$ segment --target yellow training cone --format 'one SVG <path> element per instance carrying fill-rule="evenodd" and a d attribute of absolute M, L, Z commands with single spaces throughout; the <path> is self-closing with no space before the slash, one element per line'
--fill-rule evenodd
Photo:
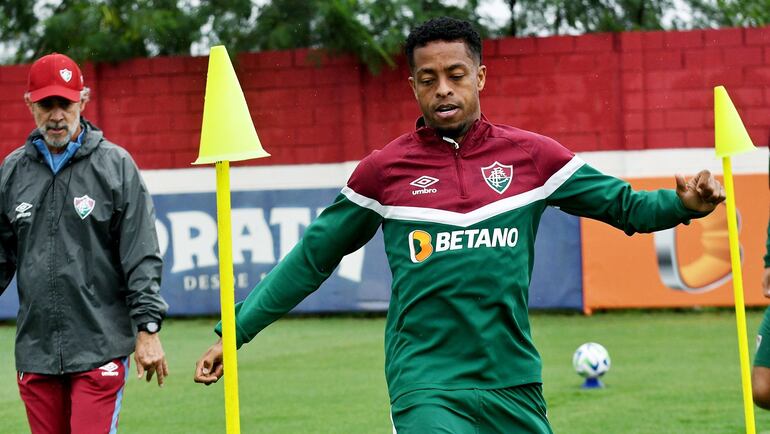
<path fill-rule="evenodd" d="M 270 156 L 262 147 L 251 119 L 244 96 L 224 45 L 211 47 L 207 80 L 199 156 L 194 164 L 216 163 L 216 188 L 221 312 L 226 424 L 226 434 L 240 434 L 240 430 L 234 297 L 234 278 L 232 252 L 232 233 L 229 166 L 229 162 Z"/>
<path fill-rule="evenodd" d="M 745 424 L 747 434 L 755 434 L 756 430 L 752 394 L 751 376 L 745 312 L 745 306 L 737 218 L 736 199 L 733 180 L 731 156 L 740 153 L 755 149 L 739 115 L 723 86 L 715 87 L 715 144 L 717 157 L 721 157 L 723 163 L 724 183 L 726 200 L 728 235 L 728 239 L 733 280 L 733 286 L 741 377 Z"/>
<path fill-rule="evenodd" d="M 714 100 L 715 104 L 714 108 L 715 120 L 715 142 L 716 154 L 719 158 L 738 154 L 756 149 L 740 117 L 727 92 L 723 86 L 714 87 Z"/>
<path fill-rule="evenodd" d="M 216 46 L 211 48 L 209 61 L 199 156 L 193 164 L 207 164 L 222 161 L 237 161 L 271 156 L 262 147 L 253 124 L 244 96 L 225 46 Z"/>

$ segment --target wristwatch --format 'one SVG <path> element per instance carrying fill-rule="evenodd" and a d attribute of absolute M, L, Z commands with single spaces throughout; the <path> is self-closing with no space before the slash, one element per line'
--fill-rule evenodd
<path fill-rule="evenodd" d="M 160 322 L 153 321 L 149 321 L 149 322 L 142 323 L 137 326 L 138 331 L 141 331 L 146 332 L 152 334 L 156 333 L 160 330 L 161 326 Z"/>

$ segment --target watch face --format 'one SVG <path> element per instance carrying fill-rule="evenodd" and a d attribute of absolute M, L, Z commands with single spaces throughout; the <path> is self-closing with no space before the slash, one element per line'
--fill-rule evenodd
<path fill-rule="evenodd" d="M 158 331 L 159 327 L 157 323 L 155 322 L 149 322 L 146 324 L 146 328 L 149 333 L 155 333 Z"/>

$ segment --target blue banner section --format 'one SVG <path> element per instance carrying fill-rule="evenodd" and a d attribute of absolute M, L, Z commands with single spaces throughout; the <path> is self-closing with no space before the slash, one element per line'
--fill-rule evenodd
<path fill-rule="evenodd" d="M 530 285 L 529 304 L 530 308 L 550 308 L 583 309 L 583 289 L 580 223 L 579 218 L 549 207 L 543 215 L 538 231 L 535 247 L 535 261 Z"/>
<path fill-rule="evenodd" d="M 154 197 L 158 219 L 159 239 L 164 256 L 163 294 L 170 306 L 169 315 L 186 315 L 218 313 L 220 304 L 217 249 L 216 202 L 214 193 L 178 195 L 161 195 Z M 233 254 L 236 300 L 242 300 L 259 280 L 277 264 L 295 245 L 307 226 L 339 193 L 338 189 L 253 191 L 232 193 Z M 296 307 L 295 312 L 315 312 L 385 310 L 389 299 L 390 274 L 385 258 L 382 236 L 379 232 L 376 237 L 362 249 L 346 257 L 337 269 L 321 288 Z"/>
<path fill-rule="evenodd" d="M 216 193 L 155 194 L 158 238 L 164 262 L 162 293 L 169 304 L 169 316 L 218 314 L 220 308 L 217 248 Z M 233 250 L 236 300 L 242 300 L 259 280 L 296 244 L 307 226 L 340 192 L 336 189 L 321 189 L 232 192 Z M 579 220 L 560 211 L 548 209 L 542 218 L 536 246 L 536 258 L 530 294 L 530 305 L 534 308 L 567 308 L 582 309 L 582 286 Z M 297 306 L 294 312 L 386 311 L 389 302 L 391 277 L 384 251 L 382 232 L 378 233 L 366 246 L 346 257 L 322 287 Z M 14 281 L 0 298 L 0 318 L 14 318 L 19 307 Z"/>

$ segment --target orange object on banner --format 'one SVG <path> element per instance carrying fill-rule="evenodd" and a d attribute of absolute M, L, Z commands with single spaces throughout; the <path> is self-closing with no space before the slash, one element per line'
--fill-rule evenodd
<path fill-rule="evenodd" d="M 662 248 L 672 246 L 658 241 L 658 249 L 654 234 L 639 234 L 629 237 L 622 232 L 603 223 L 587 219 L 581 220 L 581 229 L 583 256 L 584 310 L 589 314 L 593 309 L 620 308 L 718 306 L 734 306 L 730 259 L 727 247 L 727 223 L 722 209 L 703 219 L 693 220 L 689 226 L 680 225 L 674 229 L 673 250 Z M 767 187 L 767 175 L 735 175 L 736 189 L 742 192 L 737 207 L 740 217 L 740 242 L 742 246 L 746 304 L 752 306 L 769 304 L 758 287 L 763 269 L 762 258 L 764 254 L 770 196 Z M 653 178 L 630 180 L 634 189 L 674 188 L 674 176 L 670 178 Z M 668 274 L 668 281 L 664 283 L 667 263 L 673 268 Z"/>

